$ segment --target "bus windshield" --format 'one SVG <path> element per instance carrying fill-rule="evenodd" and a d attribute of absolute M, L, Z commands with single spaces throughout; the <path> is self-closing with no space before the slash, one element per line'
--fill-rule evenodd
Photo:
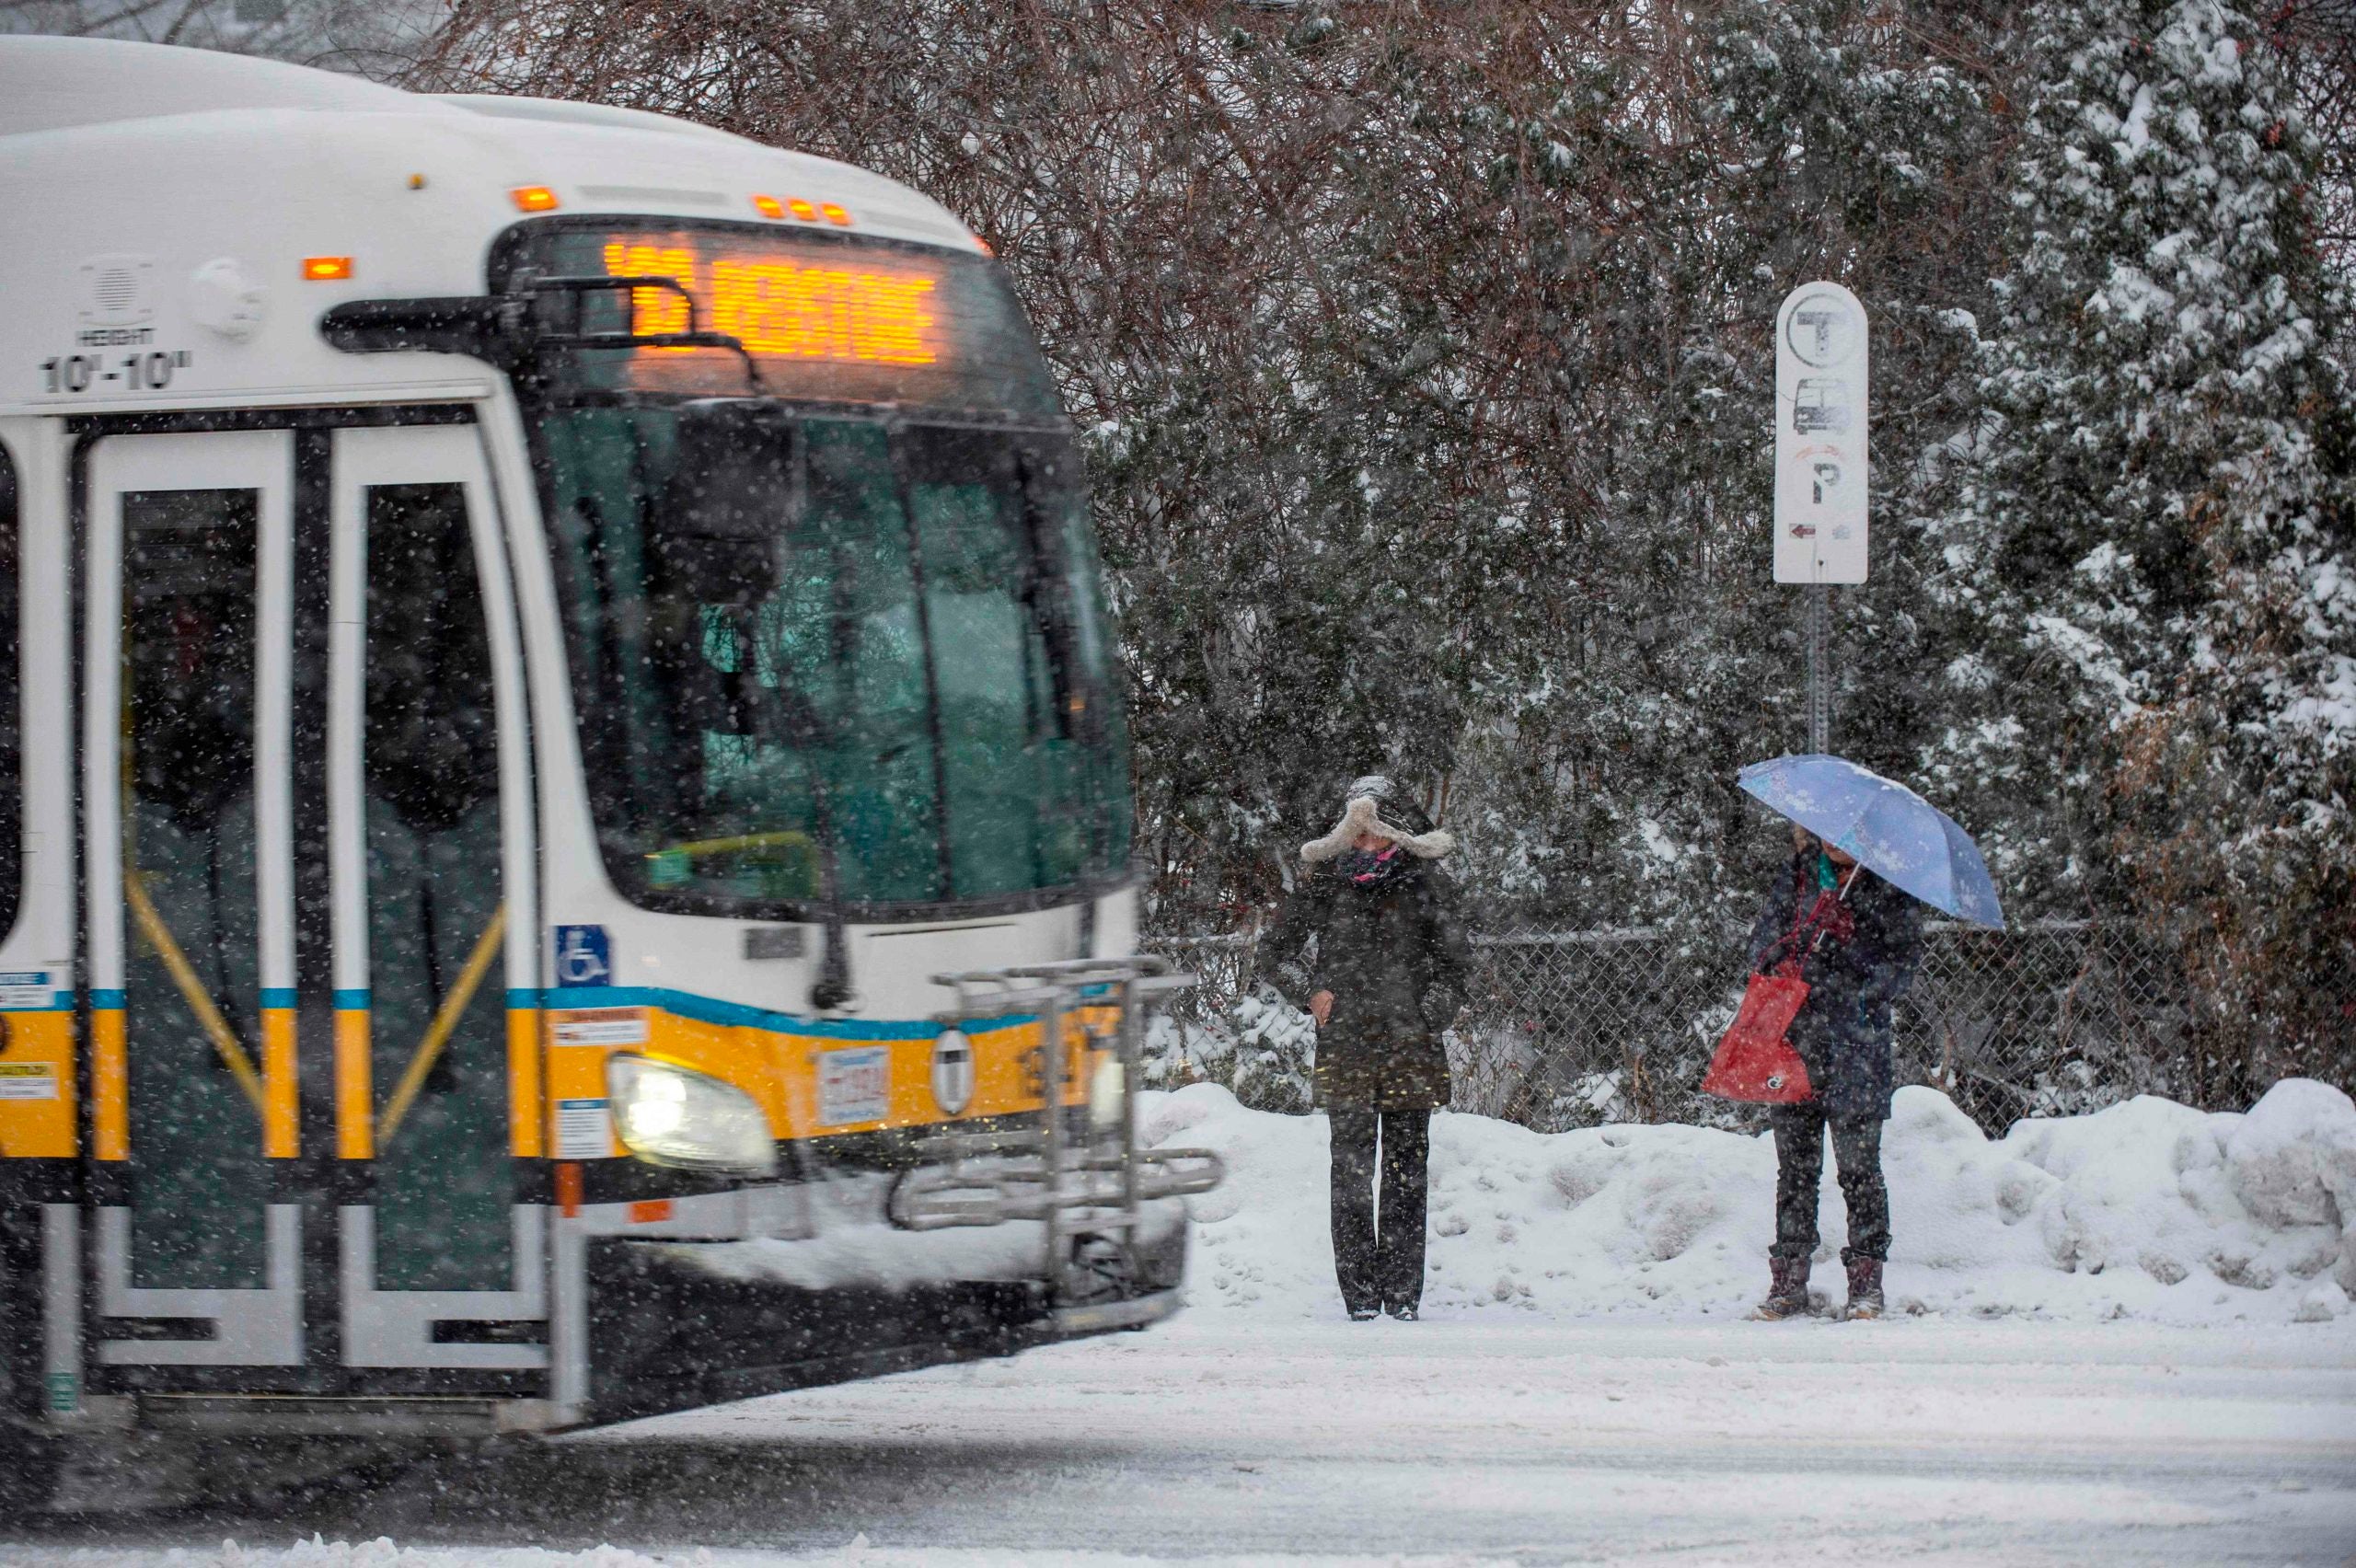
<path fill-rule="evenodd" d="M 562 218 L 518 225 L 493 262 L 493 285 L 535 291 L 574 327 L 520 379 L 546 492 L 591 800 L 608 870 L 623 894 L 647 907 L 793 919 L 829 906 L 860 912 L 1035 900 L 1126 874 L 1131 810 L 1125 729 L 1080 465 L 1044 362 L 1002 275 L 982 257 L 793 226 Z M 727 346 L 670 341 L 686 333 L 720 333 Z M 666 281 L 598 289 L 600 278 Z"/>
<path fill-rule="evenodd" d="M 1077 453 L 1067 436 L 1033 429 L 816 413 L 763 399 L 592 400 L 553 400 L 537 415 L 589 789 L 608 870 L 624 894 L 649 907 L 789 917 L 825 899 L 852 910 L 1001 900 L 1103 880 L 1126 870 L 1131 824 L 1126 741 Z"/>

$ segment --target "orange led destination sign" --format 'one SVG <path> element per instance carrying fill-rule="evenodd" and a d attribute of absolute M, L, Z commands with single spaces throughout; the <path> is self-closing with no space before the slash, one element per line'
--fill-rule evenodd
<path fill-rule="evenodd" d="M 721 255 L 688 247 L 609 238 L 602 248 L 608 276 L 649 275 L 675 278 L 693 295 L 703 328 L 738 339 L 752 355 L 846 364 L 926 366 L 941 363 L 942 351 L 937 275 L 912 268 L 880 265 L 866 256 L 817 259 L 733 247 Z M 631 290 L 632 331 L 641 336 L 688 330 L 688 301 L 668 289 Z M 696 353 L 698 349 L 650 348 L 647 352 Z"/>
<path fill-rule="evenodd" d="M 642 277 L 673 280 L 679 285 L 590 292 L 583 298 L 582 329 L 593 337 L 627 330 L 642 340 L 628 348 L 584 347 L 542 366 L 554 386 L 665 397 L 764 396 L 785 401 L 989 410 L 1045 419 L 1061 418 L 1053 379 L 1006 281 L 992 262 L 968 250 L 908 245 L 860 235 L 785 231 L 747 223 L 687 226 L 556 217 L 525 236 L 515 259 L 562 279 Z M 733 352 L 643 341 L 688 329 L 692 326 L 739 341 L 759 372 L 756 381 Z"/>

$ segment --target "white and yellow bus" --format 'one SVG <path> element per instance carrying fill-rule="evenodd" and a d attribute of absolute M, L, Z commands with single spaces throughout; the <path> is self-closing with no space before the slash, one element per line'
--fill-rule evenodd
<path fill-rule="evenodd" d="M 1127 745 L 1079 454 L 1036 344 L 987 248 L 937 204 L 880 176 L 639 112 L 528 99 L 424 97 L 275 63 L 146 45 L 18 37 L 0 50 L 0 1307 L 11 1443 L 138 1428 L 203 1435 L 455 1436 L 557 1429 L 1144 1324 L 1172 1310 L 1185 1242 L 1179 1194 L 1217 1180 L 1208 1156 L 1138 1151 L 1130 1094 L 1142 1011 L 1174 979 L 1136 956 Z"/>

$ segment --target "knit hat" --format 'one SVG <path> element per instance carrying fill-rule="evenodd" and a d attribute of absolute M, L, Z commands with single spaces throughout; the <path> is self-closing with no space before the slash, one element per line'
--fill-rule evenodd
<path fill-rule="evenodd" d="M 1303 845 L 1300 858 L 1311 864 L 1335 859 L 1348 849 L 1359 833 L 1369 831 L 1396 841 L 1417 859 L 1431 859 L 1445 856 L 1455 847 L 1455 836 L 1445 829 L 1434 828 L 1419 807 L 1385 776 L 1372 775 L 1354 779 L 1345 792 L 1345 807 L 1340 821 L 1323 836 Z"/>

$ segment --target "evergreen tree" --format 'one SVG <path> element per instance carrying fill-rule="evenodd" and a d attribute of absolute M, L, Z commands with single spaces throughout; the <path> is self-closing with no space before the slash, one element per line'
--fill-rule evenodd
<path fill-rule="evenodd" d="M 2350 939 L 2350 756 L 2356 727 L 2356 567 L 2350 562 L 2351 452 L 2344 379 L 2325 347 L 2346 310 L 2316 248 L 2307 196 L 2317 152 L 2248 21 L 2213 0 L 2052 0 L 2029 15 L 2037 71 L 2011 183 L 2012 231 L 1986 355 L 1985 402 L 1941 529 L 1953 570 L 1941 579 L 1956 711 L 1934 760 L 1975 790 L 2000 870 L 2027 912 L 2135 905 L 2187 956 L 2211 1005 L 2209 1066 L 2231 1075 L 2278 1070 L 2321 1045 L 2317 981 L 2346 963 Z"/>

